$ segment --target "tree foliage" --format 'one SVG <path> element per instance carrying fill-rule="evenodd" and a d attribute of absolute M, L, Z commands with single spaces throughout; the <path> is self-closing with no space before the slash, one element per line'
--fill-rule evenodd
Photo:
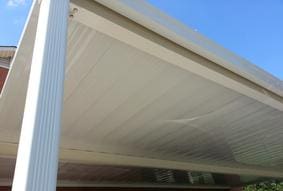
<path fill-rule="evenodd" d="M 249 185 L 244 188 L 244 191 L 283 191 L 283 182 L 273 181 L 269 182 L 264 182 L 257 184 Z"/>

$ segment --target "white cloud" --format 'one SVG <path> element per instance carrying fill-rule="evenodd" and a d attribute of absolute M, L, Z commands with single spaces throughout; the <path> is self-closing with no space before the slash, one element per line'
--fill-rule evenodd
<path fill-rule="evenodd" d="M 23 5 L 25 4 L 25 0 L 7 0 L 7 6 L 14 7 L 18 6 Z"/>
<path fill-rule="evenodd" d="M 24 22 L 24 19 L 22 18 L 16 19 L 18 18 L 15 19 L 11 22 L 15 25 L 21 26 Z"/>

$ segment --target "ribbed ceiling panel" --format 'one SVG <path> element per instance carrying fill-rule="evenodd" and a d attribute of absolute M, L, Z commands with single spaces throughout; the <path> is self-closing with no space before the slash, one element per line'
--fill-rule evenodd
<path fill-rule="evenodd" d="M 190 161 L 208 164 L 231 165 L 255 165 L 282 168 L 283 150 L 282 128 L 283 120 L 283 114 L 279 111 L 229 89 L 223 87 L 140 51 L 114 39 L 72 21 L 69 28 L 68 63 L 66 73 L 66 80 L 64 104 L 62 142 L 63 147 L 85 150 L 173 160 L 184 161 Z"/>

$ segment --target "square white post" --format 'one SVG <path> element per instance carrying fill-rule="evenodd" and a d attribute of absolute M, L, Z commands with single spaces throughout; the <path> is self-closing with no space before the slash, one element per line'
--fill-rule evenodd
<path fill-rule="evenodd" d="M 63 90 L 67 37 L 67 30 L 69 6 L 69 0 L 41 0 L 40 10 L 33 54 L 32 62 L 25 107 L 15 171 L 13 183 L 12 187 L 12 191 L 55 191 L 56 189 L 60 132 Z"/>

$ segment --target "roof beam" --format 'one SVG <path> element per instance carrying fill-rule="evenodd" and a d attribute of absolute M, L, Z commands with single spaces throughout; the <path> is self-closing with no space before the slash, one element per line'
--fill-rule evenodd
<path fill-rule="evenodd" d="M 9 61 L 5 62 L 0 59 L 0 67 L 5 69 L 9 69 L 10 67 L 9 63 L 7 62 Z"/>
<path fill-rule="evenodd" d="M 60 148 L 60 161 L 64 162 L 68 162 L 78 164 L 93 164 L 106 165 L 129 166 L 137 167 L 158 168 L 171 169 L 180 170 L 197 171 L 218 173 L 229 174 L 246 175 L 263 177 L 272 177 L 283 178 L 283 172 L 278 171 L 271 169 L 256 169 L 248 167 L 238 167 L 210 165 L 193 163 L 189 162 L 183 162 L 167 160 L 130 156 L 114 154 L 91 151 L 87 151 L 70 149 Z M 16 156 L 17 148 L 17 144 L 13 143 L 5 143 L 1 142 L 0 145 L 0 157 L 13 158 Z"/>
<path fill-rule="evenodd" d="M 247 96 L 281 111 L 283 111 L 283 100 L 282 96 L 278 95 L 263 87 L 217 64 L 185 48 L 134 22 L 123 16 L 100 4 L 94 1 L 88 0 L 83 1 L 77 0 L 71 0 L 71 7 L 78 9 L 78 10 L 73 19 L 93 29 L 123 42 L 149 54 L 157 57 L 171 64 L 198 75 L 209 80 Z"/>

